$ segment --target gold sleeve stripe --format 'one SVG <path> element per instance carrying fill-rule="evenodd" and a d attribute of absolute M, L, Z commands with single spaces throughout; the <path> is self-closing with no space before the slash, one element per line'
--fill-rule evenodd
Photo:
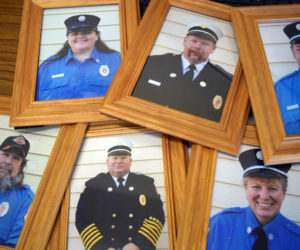
<path fill-rule="evenodd" d="M 143 231 L 145 234 L 149 235 L 147 236 L 149 237 L 155 242 L 157 242 L 158 238 L 158 237 L 155 236 L 151 230 L 150 232 L 147 228 L 143 227 L 139 229 L 141 230 L 139 231 Z"/>
<path fill-rule="evenodd" d="M 151 231 L 155 236 L 157 239 L 159 236 L 160 232 L 157 232 L 157 228 L 154 227 L 148 224 L 144 224 L 141 229 L 143 229 L 143 227 L 144 227 Z"/>
<path fill-rule="evenodd" d="M 93 224 L 91 224 L 84 229 L 80 234 L 81 237 L 83 233 L 84 234 L 90 227 L 95 226 L 94 222 Z"/>
<path fill-rule="evenodd" d="M 87 231 L 85 235 L 83 235 L 81 239 L 82 239 L 84 246 L 86 242 L 95 234 L 99 232 L 100 233 L 98 229 L 95 227 L 91 228 L 91 229 Z"/>
<path fill-rule="evenodd" d="M 86 246 L 85 244 L 85 248 L 88 250 L 92 249 L 90 248 L 93 247 L 95 243 L 99 241 L 99 240 L 103 238 L 103 236 L 99 233 L 98 233 L 93 237 L 91 238 L 89 242 L 88 241 Z"/>
<path fill-rule="evenodd" d="M 162 224 L 158 219 L 151 217 L 148 218 L 150 219 L 144 219 L 143 225 L 141 227 L 138 232 L 144 236 L 155 246 L 161 233 L 162 229 Z"/>
<path fill-rule="evenodd" d="M 156 242 L 145 233 L 143 231 L 139 230 L 138 232 L 144 236 L 155 246 L 156 244 Z"/>

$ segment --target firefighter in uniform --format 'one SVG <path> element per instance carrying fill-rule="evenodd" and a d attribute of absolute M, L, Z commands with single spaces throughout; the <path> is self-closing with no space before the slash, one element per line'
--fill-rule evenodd
<path fill-rule="evenodd" d="M 132 93 L 133 96 L 191 114 L 214 121 L 219 122 L 221 117 L 225 102 L 230 86 L 232 75 L 219 66 L 211 63 L 207 58 L 215 51 L 217 42 L 223 35 L 222 31 L 216 26 L 205 21 L 196 21 L 188 24 L 186 37 L 184 39 L 183 44 L 184 50 L 182 54 L 173 54 L 169 53 L 160 55 L 149 56 L 146 62 L 142 72 Z"/>
<path fill-rule="evenodd" d="M 138 249 L 142 250 L 155 249 L 156 243 L 161 233 L 165 220 L 162 202 L 159 195 L 156 190 L 153 179 L 144 175 L 130 172 L 132 142 L 122 140 L 116 143 L 112 143 L 108 148 L 108 157 L 107 159 L 108 173 L 101 173 L 94 178 L 86 182 L 86 187 L 79 200 L 76 213 L 76 226 L 80 234 L 82 242 L 86 249 Z"/>

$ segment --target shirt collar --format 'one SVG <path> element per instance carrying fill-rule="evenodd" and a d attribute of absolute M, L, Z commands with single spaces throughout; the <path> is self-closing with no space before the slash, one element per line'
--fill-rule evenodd
<path fill-rule="evenodd" d="M 123 185 L 125 186 L 129 173 L 125 174 L 122 178 L 124 178 Z M 111 175 L 117 187 L 119 186 L 118 178 Z"/>
<path fill-rule="evenodd" d="M 183 72 L 185 72 L 186 68 L 189 67 L 190 63 L 191 64 L 183 55 L 182 53 L 181 57 L 182 61 Z M 197 72 L 200 72 L 205 66 L 208 62 L 208 60 L 206 61 L 195 65 L 195 66 L 197 70 Z"/>
<path fill-rule="evenodd" d="M 93 59 L 95 62 L 100 63 L 100 54 L 97 50 L 95 46 L 94 48 L 91 55 L 88 59 Z M 71 60 L 75 60 L 75 58 L 73 56 L 71 49 L 69 49 L 66 57 L 65 64 L 66 64 Z"/>

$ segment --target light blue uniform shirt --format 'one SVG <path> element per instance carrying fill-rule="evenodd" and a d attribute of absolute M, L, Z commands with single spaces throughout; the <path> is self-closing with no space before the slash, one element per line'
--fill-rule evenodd
<path fill-rule="evenodd" d="M 0 245 L 8 246 L 13 247 L 16 245 L 25 221 L 25 217 L 32 202 L 34 194 L 28 185 L 24 185 L 23 189 L 15 189 L 3 192 L 0 192 Z"/>
<path fill-rule="evenodd" d="M 291 73 L 279 79 L 275 84 L 275 89 L 283 121 L 285 128 L 287 136 L 288 135 L 300 134 L 300 67 L 298 70 Z"/>
<path fill-rule="evenodd" d="M 39 67 L 37 81 L 36 100 L 50 100 L 75 98 L 98 97 L 104 96 L 118 68 L 121 61 L 121 57 L 119 53 L 107 53 L 99 52 L 95 47 L 90 57 L 83 62 L 81 62 L 74 58 L 70 49 L 65 57 L 53 62 L 48 60 L 56 57 L 54 56 L 49 58 Z"/>
<path fill-rule="evenodd" d="M 226 209 L 213 216 L 210 220 L 209 225 L 209 231 L 207 239 L 206 250 L 251 250 L 257 236 L 251 234 L 252 230 L 259 225 L 250 207 L 243 208 L 235 207 Z M 280 213 L 278 213 L 273 220 L 263 227 L 268 240 L 268 250 L 293 250 L 300 249 L 300 227 L 286 218 Z"/>

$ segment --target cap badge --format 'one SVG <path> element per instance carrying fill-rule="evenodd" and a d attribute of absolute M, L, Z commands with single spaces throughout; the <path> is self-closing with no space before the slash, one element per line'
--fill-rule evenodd
<path fill-rule="evenodd" d="M 106 65 L 101 65 L 99 69 L 99 72 L 101 76 L 105 77 L 109 75 L 109 67 Z"/>
<path fill-rule="evenodd" d="M 0 217 L 1 217 L 5 216 L 9 209 L 9 203 L 7 202 L 2 202 L 0 205 Z"/>
<path fill-rule="evenodd" d="M 174 78 L 178 75 L 175 73 L 170 73 L 170 75 L 168 75 L 172 78 Z"/>
<path fill-rule="evenodd" d="M 107 191 L 108 189 L 108 192 L 112 192 L 113 190 L 113 188 L 112 187 L 108 187 Z"/>
<path fill-rule="evenodd" d="M 220 109 L 222 107 L 222 103 L 223 101 L 221 96 L 217 95 L 216 95 L 213 100 L 213 105 L 216 110 Z"/>
<path fill-rule="evenodd" d="M 300 30 L 300 24 L 297 24 L 296 27 L 297 30 Z"/>
<path fill-rule="evenodd" d="M 199 83 L 201 87 L 206 87 L 207 83 L 206 85 L 206 82 L 202 81 Z"/>
<path fill-rule="evenodd" d="M 21 145 L 25 145 L 25 141 L 23 137 L 17 137 L 13 139 L 14 142 Z"/>
<path fill-rule="evenodd" d="M 260 160 L 263 160 L 263 156 L 261 151 L 258 151 L 256 154 L 256 158 Z"/>
<path fill-rule="evenodd" d="M 207 24 L 204 23 L 199 26 L 204 29 L 207 28 Z"/>
<path fill-rule="evenodd" d="M 78 21 L 83 22 L 87 19 L 86 18 L 85 16 L 79 16 L 78 19 Z"/>
<path fill-rule="evenodd" d="M 139 201 L 142 206 L 145 206 L 146 204 L 146 199 L 145 195 L 141 194 L 139 197 Z"/>

